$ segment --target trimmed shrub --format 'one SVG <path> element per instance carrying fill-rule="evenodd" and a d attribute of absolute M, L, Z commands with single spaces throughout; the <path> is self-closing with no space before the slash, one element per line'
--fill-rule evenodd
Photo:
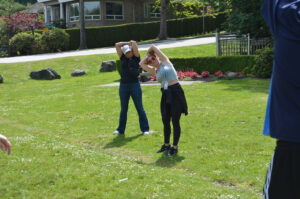
<path fill-rule="evenodd" d="M 274 53 L 272 48 L 271 48 L 268 47 L 263 49 L 257 50 L 257 55 L 256 57 L 253 65 L 246 68 L 245 68 L 244 72 L 252 75 L 256 77 L 263 78 L 269 78 L 271 77 L 273 65 Z"/>
<path fill-rule="evenodd" d="M 17 54 L 26 55 L 37 53 L 37 50 L 40 49 L 40 41 L 41 35 L 37 33 L 34 34 L 26 32 L 22 32 L 15 35 L 10 39 L 9 43 L 11 47 L 11 50 L 12 54 L 17 55 Z"/>
<path fill-rule="evenodd" d="M 88 48 L 95 48 L 109 46 L 115 45 L 114 44 L 119 41 L 124 41 L 135 40 L 137 41 L 154 39 L 158 36 L 160 28 L 160 24 L 159 20 L 154 22 L 134 23 L 111 26 L 99 27 L 92 27 L 86 28 L 86 32 L 87 44 Z M 172 19 L 167 21 L 168 33 L 168 37 L 173 37 L 190 36 L 200 34 L 203 32 L 203 17 L 190 17 L 192 18 Z M 218 28 L 220 28 L 222 23 L 225 21 L 225 14 L 221 14 L 215 17 L 209 16 L 205 16 L 205 32 L 209 32 L 214 31 Z M 70 49 L 74 50 L 79 48 L 80 42 L 80 28 L 74 28 L 72 29 L 67 29 L 66 31 L 70 36 Z"/>
<path fill-rule="evenodd" d="M 42 34 L 41 41 L 42 47 L 48 52 L 54 52 L 66 50 L 68 49 L 69 45 L 70 36 L 69 35 L 66 31 L 61 29 L 56 28 L 47 31 Z"/>
<path fill-rule="evenodd" d="M 185 58 L 170 58 L 170 60 L 173 64 L 176 70 L 179 71 L 189 71 L 191 70 L 201 74 L 202 71 L 207 71 L 212 74 L 213 74 L 218 71 L 226 72 L 227 71 L 234 71 L 239 72 L 243 71 L 247 67 L 253 67 L 255 58 L 255 56 L 250 55 L 252 56 L 229 56 L 211 57 L 207 57 Z M 120 75 L 121 69 L 121 64 L 120 60 L 116 60 L 117 65 L 117 69 Z"/>

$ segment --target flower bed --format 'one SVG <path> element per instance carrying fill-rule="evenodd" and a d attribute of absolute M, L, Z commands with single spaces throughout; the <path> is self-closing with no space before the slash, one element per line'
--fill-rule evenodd
<path fill-rule="evenodd" d="M 234 79 L 247 77 L 241 72 L 236 72 L 228 71 L 224 74 L 222 71 L 218 71 L 213 74 L 213 75 L 206 71 L 201 72 L 201 74 L 200 76 L 197 72 L 191 71 L 178 71 L 177 74 L 179 80 L 182 81 L 198 81 L 196 80 L 205 81 L 210 81 L 222 79 Z M 154 76 L 150 76 L 150 78 L 152 81 L 156 81 L 156 75 L 152 75 Z"/>

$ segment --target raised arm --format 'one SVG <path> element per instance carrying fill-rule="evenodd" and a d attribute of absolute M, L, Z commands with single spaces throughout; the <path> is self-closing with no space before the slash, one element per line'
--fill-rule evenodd
<path fill-rule="evenodd" d="M 131 39 L 130 44 L 132 48 L 133 55 L 136 57 L 139 57 L 140 56 L 137 43 L 135 42 L 137 41 L 132 40 Z"/>
<path fill-rule="evenodd" d="M 115 44 L 115 46 L 118 56 L 121 57 L 123 53 L 121 47 L 125 45 L 130 45 L 130 42 L 119 42 Z"/>
<path fill-rule="evenodd" d="M 139 64 L 140 64 L 141 67 L 152 75 L 155 75 L 156 74 L 156 70 L 155 68 L 151 66 L 146 63 L 147 61 L 148 55 L 146 54 L 142 60 L 141 60 Z"/>
<path fill-rule="evenodd" d="M 148 54 L 154 54 L 158 56 L 161 62 L 166 63 L 170 63 L 169 59 L 168 58 L 157 46 L 153 45 L 151 45 L 151 46 L 148 50 Z"/>

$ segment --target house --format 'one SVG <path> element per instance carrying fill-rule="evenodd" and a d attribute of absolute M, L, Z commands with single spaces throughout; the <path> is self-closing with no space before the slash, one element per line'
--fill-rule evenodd
<path fill-rule="evenodd" d="M 159 20 L 160 16 L 160 10 L 155 8 L 154 4 L 155 0 L 88 0 L 84 0 L 85 13 L 85 17 L 86 27 L 101 26 L 105 26 L 121 24 L 126 23 L 143 22 L 155 20 Z M 51 23 L 58 20 L 65 20 L 67 28 L 79 27 L 79 0 L 38 0 L 39 3 L 43 3 L 44 7 L 45 23 Z"/>

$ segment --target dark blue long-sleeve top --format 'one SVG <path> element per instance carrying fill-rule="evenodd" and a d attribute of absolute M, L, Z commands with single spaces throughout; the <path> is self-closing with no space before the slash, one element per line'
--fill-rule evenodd
<path fill-rule="evenodd" d="M 263 133 L 277 139 L 300 143 L 300 0 L 265 0 L 262 9 L 262 14 L 266 21 L 274 37 L 274 61 L 272 77 L 264 128 Z"/>

